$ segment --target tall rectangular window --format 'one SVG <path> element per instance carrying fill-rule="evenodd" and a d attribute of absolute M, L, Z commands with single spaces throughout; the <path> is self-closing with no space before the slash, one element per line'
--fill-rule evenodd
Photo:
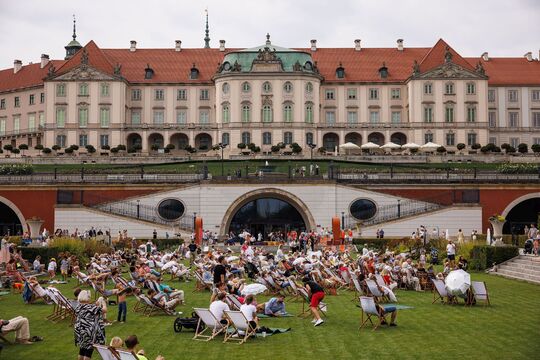
<path fill-rule="evenodd" d="M 65 84 L 57 84 L 56 87 L 56 96 L 59 97 L 65 97 L 66 95 L 66 89 Z"/>
<path fill-rule="evenodd" d="M 141 112 L 139 111 L 132 111 L 131 116 L 131 124 L 136 125 L 142 124 L 141 123 Z"/>
<path fill-rule="evenodd" d="M 391 116 L 391 120 L 392 124 L 397 124 L 401 123 L 401 111 L 392 111 Z"/>
<path fill-rule="evenodd" d="M 540 137 L 534 137 L 533 140 L 533 144 L 540 144 Z"/>
<path fill-rule="evenodd" d="M 164 91 L 163 89 L 155 89 L 154 94 L 155 95 L 154 97 L 156 101 L 163 101 L 165 96 Z"/>
<path fill-rule="evenodd" d="M 39 125 L 40 127 L 44 127 L 45 125 L 45 117 L 44 112 L 40 112 L 38 115 L 39 121 Z"/>
<path fill-rule="evenodd" d="M 101 108 L 100 111 L 100 125 L 102 128 L 106 128 L 109 127 L 110 123 L 110 109 L 108 108 Z"/>
<path fill-rule="evenodd" d="M 89 94 L 88 84 L 84 83 L 80 84 L 79 85 L 79 96 L 88 96 Z"/>
<path fill-rule="evenodd" d="M 455 94 L 454 89 L 454 84 L 450 82 L 445 84 L 445 94 L 448 95 L 453 95 Z"/>
<path fill-rule="evenodd" d="M 19 106 L 20 108 L 20 99 L 17 95 L 14 99 L 14 107 L 18 108 Z"/>
<path fill-rule="evenodd" d="M 540 127 L 540 112 L 533 112 L 532 115 L 532 126 L 538 128 Z"/>
<path fill-rule="evenodd" d="M 17 115 L 13 117 L 13 128 L 15 133 L 19 133 L 20 129 L 20 117 L 21 116 Z"/>
<path fill-rule="evenodd" d="M 374 88 L 370 88 L 372 89 L 369 89 L 369 99 L 372 100 L 377 100 L 379 98 L 378 93 L 379 95 L 378 89 Z"/>
<path fill-rule="evenodd" d="M 453 133 L 447 133 L 446 136 L 446 145 L 449 146 L 454 146 L 455 144 L 455 134 Z"/>
<path fill-rule="evenodd" d="M 489 127 L 496 127 L 497 125 L 496 115 L 496 111 L 489 111 L 488 114 L 488 123 Z"/>
<path fill-rule="evenodd" d="M 305 122 L 308 123 L 313 123 L 313 104 L 311 103 L 307 103 L 305 109 Z"/>
<path fill-rule="evenodd" d="M 370 111 L 370 123 L 379 123 L 379 111 Z"/>
<path fill-rule="evenodd" d="M 432 142 L 433 142 L 434 138 L 432 133 L 425 133 L 424 135 L 424 139 L 425 143 Z"/>
<path fill-rule="evenodd" d="M 88 123 L 88 108 L 79 108 L 78 115 L 78 121 L 79 127 L 87 127 Z"/>
<path fill-rule="evenodd" d="M 391 99 L 396 100 L 401 98 L 401 90 L 398 88 L 394 88 L 392 89 L 391 90 Z"/>
<path fill-rule="evenodd" d="M 201 110 L 199 114 L 199 123 L 202 124 L 208 124 L 209 122 L 209 112 L 206 110 Z"/>
<path fill-rule="evenodd" d="M 424 122 L 428 122 L 429 123 L 433 122 L 433 110 L 431 106 L 428 106 L 424 107 Z"/>
<path fill-rule="evenodd" d="M 100 135 L 100 147 L 107 146 L 109 146 L 109 135 Z"/>
<path fill-rule="evenodd" d="M 497 138 L 495 137 L 489 137 L 489 143 L 496 145 L 497 143 Z"/>
<path fill-rule="evenodd" d="M 102 97 L 108 97 L 109 95 L 109 84 L 105 83 L 102 83 L 100 86 L 100 92 Z"/>
<path fill-rule="evenodd" d="M 519 113 L 517 112 L 509 112 L 508 127 L 510 127 L 514 128 L 519 126 Z"/>
<path fill-rule="evenodd" d="M 508 90 L 508 101 L 511 102 L 518 102 L 518 91 L 516 90 Z"/>
<path fill-rule="evenodd" d="M 0 109 L 5 109 L 6 107 L 6 99 L 4 98 L 2 99 L 0 99 Z"/>
<path fill-rule="evenodd" d="M 335 112 L 333 111 L 326 111 L 326 123 L 329 124 L 335 124 L 336 119 L 335 118 Z"/>
<path fill-rule="evenodd" d="M 467 83 L 466 86 L 466 91 L 467 95 L 472 95 L 476 93 L 476 88 L 475 83 Z"/>
<path fill-rule="evenodd" d="M 66 147 L 66 135 L 57 135 L 56 138 L 56 145 L 57 145 L 62 148 Z"/>
<path fill-rule="evenodd" d="M 453 106 L 446 106 L 445 111 L 445 122 L 449 122 L 448 123 L 454 122 L 454 110 Z"/>
<path fill-rule="evenodd" d="M 270 132 L 264 132 L 263 135 L 263 145 L 271 145 L 272 143 L 272 137 Z"/>
<path fill-rule="evenodd" d="M 292 104 L 286 104 L 283 109 L 283 121 L 288 123 L 293 122 L 293 108 Z"/>
<path fill-rule="evenodd" d="M 176 115 L 176 123 L 179 124 L 186 124 L 187 122 L 187 112 L 184 110 L 179 110 Z"/>
<path fill-rule="evenodd" d="M 467 134 L 467 145 L 470 146 L 471 146 L 477 143 L 477 135 L 474 133 L 471 133 Z"/>
<path fill-rule="evenodd" d="M 5 135 L 6 131 L 6 120 L 5 118 L 1 118 L 0 121 L 0 135 Z"/>
<path fill-rule="evenodd" d="M 79 137 L 79 146 L 82 147 L 86 147 L 88 144 L 88 135 L 84 134 L 80 134 Z"/>
<path fill-rule="evenodd" d="M 40 94 L 40 103 L 44 103 L 45 101 L 45 93 L 43 92 L 41 93 Z"/>
<path fill-rule="evenodd" d="M 348 124 L 357 124 L 358 122 L 358 113 L 355 111 L 348 111 L 347 114 L 347 120 Z"/>
<path fill-rule="evenodd" d="M 185 89 L 178 89 L 177 92 L 177 100 L 187 100 L 187 90 Z"/>
<path fill-rule="evenodd" d="M 475 122 L 476 120 L 476 108 L 475 106 L 471 106 L 467 108 L 467 122 Z"/>
<path fill-rule="evenodd" d="M 424 94 L 427 95 L 431 95 L 432 93 L 432 83 L 425 83 L 424 86 Z"/>
<path fill-rule="evenodd" d="M 510 145 L 515 148 L 517 149 L 520 142 L 520 139 L 518 138 L 512 137 L 514 138 L 510 138 Z"/>
<path fill-rule="evenodd" d="M 209 100 L 209 90 L 207 89 L 201 89 L 200 92 L 200 100 Z"/>
<path fill-rule="evenodd" d="M 334 89 L 326 89 L 325 92 L 325 99 L 328 100 L 334 100 L 335 98 L 335 93 Z"/>
<path fill-rule="evenodd" d="M 489 89 L 488 92 L 488 102 L 495 102 L 496 100 L 496 90 L 494 89 Z"/>
<path fill-rule="evenodd" d="M 34 105 L 35 103 L 35 96 L 34 94 L 30 94 L 29 97 L 29 105 Z"/>
<path fill-rule="evenodd" d="M 533 102 L 537 102 L 540 101 L 540 90 L 532 90 L 531 93 L 531 98 Z"/>
<path fill-rule="evenodd" d="M 160 110 L 155 110 L 153 114 L 153 123 L 156 124 L 163 124 L 164 122 L 164 111 Z"/>
<path fill-rule="evenodd" d="M 347 97 L 349 100 L 353 100 L 357 98 L 357 89 L 355 88 L 348 88 L 347 91 Z"/>
<path fill-rule="evenodd" d="M 57 128 L 64 128 L 65 126 L 66 116 L 66 112 L 65 108 L 57 108 L 56 111 L 56 124 Z"/>
<path fill-rule="evenodd" d="M 131 100 L 134 101 L 140 101 L 141 99 L 141 90 L 139 89 L 132 89 L 131 92 Z"/>
<path fill-rule="evenodd" d="M 34 131 L 36 127 L 36 121 L 35 123 L 36 118 L 35 114 L 29 114 L 28 117 L 28 128 L 30 131 Z"/>

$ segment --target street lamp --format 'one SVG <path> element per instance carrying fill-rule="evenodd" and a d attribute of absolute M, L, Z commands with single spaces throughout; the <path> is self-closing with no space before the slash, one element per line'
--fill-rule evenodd
<path fill-rule="evenodd" d="M 401 216 L 401 203 L 400 205 L 401 200 L 399 198 L 397 201 L 397 217 L 400 218 Z"/>
<path fill-rule="evenodd" d="M 342 210 L 341 215 L 341 227 L 343 231 L 345 228 L 345 223 L 344 225 L 345 219 L 344 214 L 345 214 Z"/>
<path fill-rule="evenodd" d="M 137 209 L 136 207 L 137 213 L 137 219 L 141 218 L 140 217 L 140 201 L 141 200 L 137 199 Z"/>
<path fill-rule="evenodd" d="M 224 160 L 223 153 L 224 155 L 224 150 L 227 146 L 227 144 L 221 143 L 218 144 L 218 145 L 221 150 L 221 171 L 221 176 L 224 176 Z"/>

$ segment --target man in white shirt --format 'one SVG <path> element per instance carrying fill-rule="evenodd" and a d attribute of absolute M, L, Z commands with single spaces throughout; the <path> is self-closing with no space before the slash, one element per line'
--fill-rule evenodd
<path fill-rule="evenodd" d="M 255 305 L 253 305 L 254 300 L 255 300 L 253 295 L 249 295 L 245 298 L 245 302 L 240 308 L 240 310 L 244 315 L 249 322 L 250 326 L 255 329 L 258 327 L 258 324 L 257 309 Z"/>
<path fill-rule="evenodd" d="M 227 322 L 224 318 L 224 311 L 226 310 L 230 310 L 228 304 L 223 301 L 227 295 L 223 292 L 221 292 L 217 295 L 217 299 L 211 303 L 209 309 L 211 313 L 215 316 L 217 320 L 224 324 Z"/>
<path fill-rule="evenodd" d="M 456 245 L 451 241 L 453 240 L 449 240 L 446 248 L 447 252 L 447 257 L 450 263 L 451 268 L 454 268 L 455 264 Z"/>

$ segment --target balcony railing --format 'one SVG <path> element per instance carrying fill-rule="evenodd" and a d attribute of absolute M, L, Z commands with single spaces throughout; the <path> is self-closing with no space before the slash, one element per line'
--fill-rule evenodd
<path fill-rule="evenodd" d="M 0 132 L 0 138 L 3 137 L 23 136 L 24 135 L 35 135 L 42 134 L 44 130 L 43 126 L 39 126 L 35 128 L 31 128 L 23 129 L 6 131 Z"/>

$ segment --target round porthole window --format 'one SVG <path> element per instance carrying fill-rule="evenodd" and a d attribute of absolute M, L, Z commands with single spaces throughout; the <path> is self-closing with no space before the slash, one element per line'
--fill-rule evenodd
<path fill-rule="evenodd" d="M 159 203 L 157 210 L 160 217 L 166 220 L 172 221 L 177 220 L 183 216 L 185 211 L 184 204 L 180 201 L 176 199 L 165 199 Z"/>
<path fill-rule="evenodd" d="M 376 212 L 377 212 L 377 208 L 376 204 L 372 201 L 367 199 L 357 199 L 351 203 L 349 211 L 354 218 L 358 220 L 366 220 L 370 219 L 375 216 Z"/>

